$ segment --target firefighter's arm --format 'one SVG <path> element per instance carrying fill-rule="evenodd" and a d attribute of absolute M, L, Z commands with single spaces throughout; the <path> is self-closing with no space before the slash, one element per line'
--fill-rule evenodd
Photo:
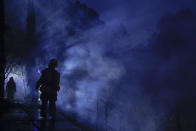
<path fill-rule="evenodd" d="M 38 80 L 36 84 L 36 88 L 35 88 L 37 91 L 42 84 L 44 79 L 44 73 L 42 71 L 42 74 L 39 80 Z"/>
<path fill-rule="evenodd" d="M 34 89 L 38 90 L 41 84 L 41 80 L 39 79 L 36 84 L 36 88 Z"/>

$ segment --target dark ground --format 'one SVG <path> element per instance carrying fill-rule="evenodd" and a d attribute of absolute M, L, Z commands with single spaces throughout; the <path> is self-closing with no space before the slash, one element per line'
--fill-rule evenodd
<path fill-rule="evenodd" d="M 39 115 L 39 105 L 31 102 L 18 102 L 12 103 L 5 101 L 4 102 L 0 104 L 3 105 L 1 109 L 0 118 L 0 127 L 1 131 L 48 131 L 80 131 L 84 130 L 85 131 L 89 129 L 87 129 L 72 119 L 66 116 L 63 112 L 59 111 L 57 111 L 57 116 L 56 121 L 53 121 L 48 118 L 46 119 L 41 119 Z"/>

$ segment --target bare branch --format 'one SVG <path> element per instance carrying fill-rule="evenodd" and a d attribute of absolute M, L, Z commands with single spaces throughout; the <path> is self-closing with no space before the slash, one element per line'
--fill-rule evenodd
<path fill-rule="evenodd" d="M 5 79 L 7 79 L 12 70 L 11 68 L 10 71 L 6 74 Z"/>
<path fill-rule="evenodd" d="M 10 65 L 9 63 L 7 67 L 6 65 L 5 78 L 6 79 L 7 79 L 10 73 L 11 73 L 13 69 L 16 64 L 14 63 L 10 63 Z"/>

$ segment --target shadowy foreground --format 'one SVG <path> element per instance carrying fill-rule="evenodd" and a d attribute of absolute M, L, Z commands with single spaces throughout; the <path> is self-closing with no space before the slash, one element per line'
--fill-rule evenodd
<path fill-rule="evenodd" d="M 40 112 L 39 105 L 31 103 L 32 102 L 18 102 L 12 103 L 7 101 L 3 101 L 2 103 L 1 101 L 1 107 L 3 107 L 0 111 L 0 127 L 1 131 L 80 131 L 84 130 L 80 125 L 68 118 L 66 118 L 66 116 L 60 112 L 57 111 L 57 116 L 55 121 L 48 119 L 50 118 L 44 119 L 39 116 L 39 110 Z"/>

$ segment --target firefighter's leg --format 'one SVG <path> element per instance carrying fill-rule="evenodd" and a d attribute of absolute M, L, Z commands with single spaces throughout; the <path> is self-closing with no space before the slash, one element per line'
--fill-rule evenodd
<path fill-rule="evenodd" d="M 10 94 L 11 93 L 7 92 L 7 99 L 10 100 Z"/>
<path fill-rule="evenodd" d="M 42 117 L 46 117 L 47 111 L 47 107 L 48 99 L 46 94 L 41 94 L 41 109 L 40 114 Z"/>
<path fill-rule="evenodd" d="M 53 118 L 51 119 L 55 119 L 56 115 L 56 100 L 50 100 L 49 103 L 49 108 L 50 116 Z"/>
<path fill-rule="evenodd" d="M 8 100 L 11 101 L 13 100 L 13 97 L 11 93 L 9 93 L 11 92 L 7 93 Z"/>
<path fill-rule="evenodd" d="M 15 94 L 11 93 L 10 98 L 11 101 L 15 100 L 14 99 L 14 95 Z"/>

